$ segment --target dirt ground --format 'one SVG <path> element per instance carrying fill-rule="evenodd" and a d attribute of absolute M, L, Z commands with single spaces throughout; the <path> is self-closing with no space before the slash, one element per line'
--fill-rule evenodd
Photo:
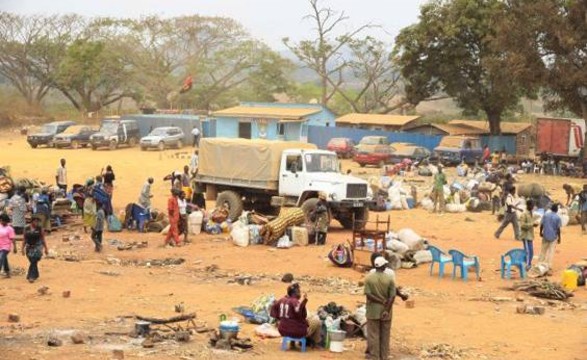
<path fill-rule="evenodd" d="M 263 293 L 283 296 L 286 286 L 278 280 L 281 273 L 292 272 L 295 277 L 312 276 L 300 282 L 308 294 L 310 310 L 332 301 L 352 309 L 365 300 L 356 286 L 364 275 L 354 270 L 335 268 L 326 257 L 330 246 L 350 239 L 350 234 L 336 224 L 328 236 L 327 246 L 279 250 L 263 246 L 236 247 L 223 236 L 201 235 L 193 238 L 190 245 L 179 248 L 164 248 L 161 234 L 104 233 L 104 253 L 94 254 L 89 236 L 78 228 L 58 232 L 48 237 L 49 247 L 59 254 L 75 253 L 82 260 L 77 262 L 64 261 L 61 256 L 40 261 L 41 276 L 38 282 L 29 284 L 22 275 L 0 280 L 0 359 L 75 359 L 82 358 L 111 359 L 113 349 L 123 349 L 126 359 L 190 359 L 227 358 L 296 359 L 301 358 L 352 359 L 363 358 L 365 341 L 354 339 L 345 341 L 346 350 L 342 355 L 314 349 L 303 355 L 296 352 L 280 352 L 280 339 L 263 340 L 254 336 L 254 325 L 244 324 L 240 335 L 252 337 L 255 346 L 254 351 L 242 354 L 214 351 L 207 347 L 207 335 L 195 334 L 187 345 L 169 341 L 157 344 L 153 349 L 143 349 L 136 340 L 120 335 L 105 334 L 129 332 L 133 327 L 133 320 L 123 316 L 135 314 L 158 317 L 174 316 L 174 304 L 183 303 L 187 312 L 196 311 L 199 321 L 215 327 L 221 314 L 239 317 L 230 310 L 235 306 L 248 305 Z M 392 337 L 394 359 L 434 358 L 426 350 L 439 344 L 449 348 L 462 359 L 546 359 L 575 360 L 587 358 L 587 292 L 584 287 L 578 289 L 568 304 L 545 304 L 547 312 L 543 316 L 518 315 L 515 310 L 519 300 L 529 304 L 541 304 L 540 300 L 506 290 L 514 281 L 501 280 L 499 273 L 500 254 L 519 246 L 509 228 L 498 241 L 492 235 L 499 223 L 488 212 L 437 215 L 417 209 L 390 212 L 393 230 L 410 227 L 434 244 L 446 250 L 454 248 L 480 256 L 483 280 L 466 282 L 429 275 L 429 266 L 397 271 L 398 283 L 409 289 L 415 302 L 415 308 L 409 310 L 398 300 L 394 309 Z M 175 158 L 177 150 L 140 152 L 137 148 L 112 151 L 37 149 L 30 149 L 21 135 L 6 132 L 0 136 L 1 165 L 10 165 L 14 177 L 27 176 L 53 183 L 58 160 L 66 157 L 70 183 L 81 183 L 110 163 L 116 174 L 114 205 L 118 211 L 128 203 L 136 201 L 141 187 L 148 175 L 154 177 L 154 206 L 164 210 L 169 184 L 162 181 L 163 176 L 187 163 L 189 148 L 184 149 L 186 158 Z M 558 281 L 567 266 L 587 256 L 587 236 L 582 236 L 578 225 L 563 228 L 562 241 L 556 252 L 552 280 Z M 117 261 L 159 259 L 182 256 L 186 262 L 177 266 L 118 266 Z M 540 181 L 559 199 L 563 200 L 562 184 L 567 179 L 524 174 L 522 181 Z M 112 239 L 149 242 L 148 248 L 119 251 L 108 243 Z M 73 345 L 67 335 L 79 329 L 91 337 L 84 345 Z M 228 281 L 239 274 L 252 275 L 256 280 L 250 285 L 238 285 Z M 28 263 L 24 256 L 10 254 L 11 267 L 27 269 Z M 62 347 L 47 347 L 46 340 L 50 333 L 65 339 Z M 81 240 L 62 242 L 62 236 L 71 232 L 80 233 Z M 352 166 L 354 174 L 378 170 L 357 168 L 345 161 L 343 171 Z M 20 324 L 7 322 L 9 313 L 20 313 Z M 37 289 L 44 285 L 49 287 L 49 295 L 37 295 Z M 205 268 L 214 264 L 220 270 L 208 273 Z M 62 298 L 61 292 L 71 290 L 71 298 Z M 458 358 L 449 354 L 444 359 Z"/>

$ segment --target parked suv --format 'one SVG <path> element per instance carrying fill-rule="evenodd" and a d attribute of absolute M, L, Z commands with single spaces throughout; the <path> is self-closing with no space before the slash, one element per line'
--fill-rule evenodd
<path fill-rule="evenodd" d="M 32 148 L 36 148 L 40 145 L 45 145 L 49 147 L 53 147 L 53 142 L 54 136 L 65 131 L 69 127 L 76 124 L 72 121 L 56 121 L 58 122 L 53 122 L 43 125 L 39 132 L 27 136 L 27 141 Z"/>
<path fill-rule="evenodd" d="M 69 127 L 63 132 L 55 136 L 53 141 L 55 148 L 61 148 L 70 147 L 74 149 L 81 147 L 87 147 L 90 142 L 90 136 L 96 133 L 97 131 L 89 126 L 83 125 L 74 125 Z"/>
<path fill-rule="evenodd" d="M 355 155 L 353 159 L 354 162 L 358 163 L 361 167 L 365 167 L 367 165 L 373 165 L 380 168 L 392 162 L 392 155 L 395 150 L 393 147 L 386 145 L 376 145 L 368 149 L 360 149 Z"/>
<path fill-rule="evenodd" d="M 327 145 L 327 150 L 335 152 L 340 158 L 352 158 L 355 153 L 355 144 L 353 140 L 349 138 L 332 138 Z"/>
<path fill-rule="evenodd" d="M 90 143 L 93 150 L 95 150 L 100 147 L 107 147 L 112 150 L 123 144 L 133 147 L 138 143 L 140 136 L 137 122 L 134 120 L 103 119 L 99 132 L 90 136 Z"/>
<path fill-rule="evenodd" d="M 481 140 L 477 137 L 455 136 L 444 136 L 441 140 L 440 144 L 434 150 L 434 158 L 436 158 L 442 163 L 446 165 L 457 165 L 462 162 L 473 164 L 476 160 L 480 160 L 483 151 L 481 147 Z"/>
<path fill-rule="evenodd" d="M 177 127 L 158 127 L 153 130 L 145 137 L 141 138 L 140 142 L 140 146 L 141 150 L 146 150 L 149 148 L 156 148 L 160 150 L 170 147 L 182 148 L 185 135 L 181 129 Z"/>

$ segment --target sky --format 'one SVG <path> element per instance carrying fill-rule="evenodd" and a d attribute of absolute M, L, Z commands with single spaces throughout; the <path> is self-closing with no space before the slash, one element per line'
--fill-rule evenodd
<path fill-rule="evenodd" d="M 281 38 L 288 37 L 295 41 L 311 37 L 312 25 L 310 21 L 301 19 L 311 10 L 307 0 L 0 0 L 0 11 L 24 14 L 54 14 L 75 13 L 88 16 L 138 17 L 145 15 L 176 16 L 197 14 L 202 15 L 231 17 L 240 22 L 253 36 L 262 40 L 276 50 L 284 50 Z M 322 0 L 322 4 L 336 10 L 345 12 L 349 19 L 344 25 L 348 31 L 367 22 L 381 27 L 368 30 L 371 34 L 391 44 L 400 29 L 417 21 L 420 6 L 428 0 Z"/>

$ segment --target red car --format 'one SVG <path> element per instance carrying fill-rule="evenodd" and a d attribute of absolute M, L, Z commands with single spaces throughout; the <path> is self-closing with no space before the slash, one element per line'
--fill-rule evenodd
<path fill-rule="evenodd" d="M 341 158 L 352 158 L 355 153 L 355 145 L 354 141 L 349 138 L 332 138 L 327 145 L 327 150 L 335 152 Z"/>
<path fill-rule="evenodd" d="M 392 155 L 394 150 L 392 147 L 385 145 L 378 145 L 373 148 L 369 150 L 361 150 L 354 156 L 353 161 L 357 163 L 362 167 L 369 165 L 374 165 L 381 168 L 387 164 L 392 163 Z"/>

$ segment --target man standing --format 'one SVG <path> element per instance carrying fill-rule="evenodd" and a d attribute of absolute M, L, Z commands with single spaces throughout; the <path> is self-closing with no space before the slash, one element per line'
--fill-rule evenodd
<path fill-rule="evenodd" d="M 511 223 L 514 229 L 515 240 L 520 240 L 520 229 L 516 212 L 518 204 L 515 197 L 516 187 L 512 186 L 509 192 L 506 196 L 505 202 L 506 210 L 505 208 L 504 218 L 500 226 L 497 230 L 494 235 L 495 238 L 498 239 L 505 228 Z"/>
<path fill-rule="evenodd" d="M 583 184 L 583 189 L 579 195 L 579 202 L 580 220 L 582 231 L 584 235 L 586 231 L 587 215 L 587 184 L 585 184 L 584 186 Z"/>
<path fill-rule="evenodd" d="M 374 263 L 376 271 L 375 273 L 370 273 L 365 279 L 364 290 L 367 300 L 366 308 L 367 328 L 367 344 L 370 358 L 374 360 L 387 360 L 389 355 L 389 348 L 391 332 L 392 311 L 392 307 L 396 294 L 395 284 L 391 276 L 384 273 L 388 262 L 384 257 L 380 256 L 375 259 Z"/>
<path fill-rule="evenodd" d="M 198 149 L 195 149 L 194 152 L 191 157 L 190 162 L 189 170 L 193 177 L 194 176 L 197 174 L 199 163 Z"/>
<path fill-rule="evenodd" d="M 553 204 L 550 211 L 545 214 L 542 219 L 540 227 L 540 235 L 542 238 L 542 242 L 541 251 L 538 262 L 546 264 L 550 270 L 552 267 L 552 262 L 555 251 L 556 244 L 561 242 L 561 220 L 557 213 L 558 211 L 558 204 Z"/>
<path fill-rule="evenodd" d="M 489 145 L 485 145 L 483 152 L 482 159 L 482 163 L 483 165 L 489 162 L 491 154 L 490 150 L 488 146 Z"/>
<path fill-rule="evenodd" d="M 437 212 L 437 206 L 438 208 L 438 212 L 443 213 L 445 209 L 444 186 L 447 182 L 446 180 L 446 176 L 443 171 L 443 165 L 439 163 L 438 168 L 438 173 L 434 177 L 433 192 L 432 192 L 434 204 L 433 212 Z"/>
<path fill-rule="evenodd" d="M 60 165 L 57 170 L 56 175 L 56 184 L 60 190 L 63 190 L 66 194 L 67 190 L 67 171 L 65 166 L 66 164 L 66 160 L 62 158 L 60 161 Z"/>
<path fill-rule="evenodd" d="M 140 206 L 148 210 L 151 206 L 151 199 L 153 196 L 151 193 L 151 186 L 155 180 L 151 177 L 150 176 L 143 186 L 139 197 L 139 201 L 138 201 Z"/>
<path fill-rule="evenodd" d="M 168 204 L 169 230 L 165 239 L 165 244 L 174 245 L 169 241 L 173 238 L 176 246 L 180 246 L 179 233 L 179 216 L 180 218 L 177 196 L 178 198 L 179 191 L 175 189 L 171 189 L 171 195 L 168 200 Z"/>
<path fill-rule="evenodd" d="M 316 245 L 325 245 L 329 224 L 330 217 L 329 216 L 328 206 L 326 193 L 320 192 L 318 196 L 319 199 L 314 210 L 315 222 L 315 227 Z"/>
<path fill-rule="evenodd" d="M 26 202 L 24 198 L 25 191 L 26 191 L 24 187 L 19 187 L 16 192 L 11 198 L 9 202 L 9 207 L 12 212 L 12 227 L 16 235 L 20 235 L 22 237 L 24 233 L 24 229 L 26 225 L 26 221 L 25 218 L 27 210 L 27 206 Z M 15 254 L 17 252 L 16 247 L 14 249 Z"/>
<path fill-rule="evenodd" d="M 194 147 L 198 146 L 199 148 L 200 131 L 198 127 L 196 126 L 194 126 L 193 131 L 192 129 L 191 133 L 193 136 L 193 145 Z"/>

